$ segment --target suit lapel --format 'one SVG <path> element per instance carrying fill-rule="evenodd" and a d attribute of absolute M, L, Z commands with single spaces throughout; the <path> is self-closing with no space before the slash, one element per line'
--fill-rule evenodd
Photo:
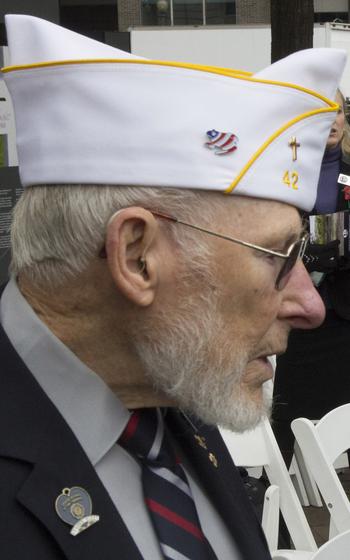
<path fill-rule="evenodd" d="M 68 460 L 52 461 L 53 456 L 37 462 L 29 476 L 17 494 L 17 498 L 41 523 L 48 530 L 68 559 L 72 560 L 96 558 L 115 560 L 117 550 L 119 558 L 141 558 L 122 520 L 94 471 L 77 452 L 77 446 L 70 446 L 64 441 L 64 451 L 67 455 Z M 64 488 L 71 488 L 75 486 L 79 486 L 89 493 L 92 504 L 92 513 L 100 516 L 98 522 L 76 536 L 70 534 L 71 526 L 62 521 L 55 510 L 55 501 Z M 75 456 L 73 461 L 70 452 L 71 450 Z"/>
<path fill-rule="evenodd" d="M 102 558 L 106 560 L 124 559 L 143 560 L 125 525 L 89 460 L 70 429 L 16 353 L 0 326 L 0 354 L 2 358 L 0 400 L 0 455 L 31 464 L 32 470 L 17 493 L 16 499 L 47 529 L 67 558 L 73 560 Z M 90 495 L 92 503 L 92 513 L 100 516 L 100 521 L 75 537 L 70 534 L 71 526 L 62 521 L 55 510 L 55 501 L 64 488 L 69 488 L 80 485 Z"/>
<path fill-rule="evenodd" d="M 177 410 L 169 410 L 167 416 L 167 422 L 172 432 L 184 451 L 204 489 L 229 529 L 234 540 L 244 559 L 249 560 L 269 559 L 270 557 L 263 532 L 248 498 L 240 476 L 217 429 L 200 424 L 191 417 L 189 422 Z"/>

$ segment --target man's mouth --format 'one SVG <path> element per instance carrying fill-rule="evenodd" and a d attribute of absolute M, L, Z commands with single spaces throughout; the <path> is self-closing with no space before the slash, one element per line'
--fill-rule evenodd
<path fill-rule="evenodd" d="M 257 386 L 261 387 L 263 383 L 273 378 L 274 372 L 274 365 L 267 355 L 261 355 L 250 361 L 247 365 L 243 378 L 244 383 L 253 386 Z"/>
<path fill-rule="evenodd" d="M 256 358 L 255 361 L 259 362 L 264 365 L 270 367 L 274 364 L 274 361 L 271 359 L 273 355 L 261 355 Z"/>

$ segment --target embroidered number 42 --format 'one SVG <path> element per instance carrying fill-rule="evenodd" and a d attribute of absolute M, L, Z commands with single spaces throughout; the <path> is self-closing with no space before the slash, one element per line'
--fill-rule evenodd
<path fill-rule="evenodd" d="M 283 181 L 287 186 L 293 188 L 291 189 L 297 190 L 298 188 L 298 182 L 299 176 L 297 172 L 293 171 L 294 172 L 286 171 L 283 176 Z"/>

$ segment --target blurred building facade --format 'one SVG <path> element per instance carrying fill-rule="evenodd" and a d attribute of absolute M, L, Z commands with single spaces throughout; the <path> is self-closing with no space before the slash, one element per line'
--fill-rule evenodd
<path fill-rule="evenodd" d="M 142 26 L 192 26 L 245 25 L 270 24 L 270 0 L 44 0 L 1 0 L 0 7 L 0 44 L 4 44 L 6 40 L 3 19 L 5 13 L 25 13 L 48 19 L 76 31 L 100 40 L 123 47 L 123 37 L 114 34 L 119 33 L 127 33 L 131 27 Z M 348 15 L 349 5 L 348 0 L 314 0 L 315 12 L 315 23 L 321 23 L 327 21 L 349 21 Z"/>

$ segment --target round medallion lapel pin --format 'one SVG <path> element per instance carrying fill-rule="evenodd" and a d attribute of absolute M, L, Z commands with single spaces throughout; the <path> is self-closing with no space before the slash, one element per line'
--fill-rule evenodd
<path fill-rule="evenodd" d="M 92 515 L 92 504 L 91 499 L 87 491 L 82 488 L 77 486 L 78 487 L 64 488 L 61 493 L 57 498 L 55 502 L 55 509 L 58 516 L 66 523 L 72 526 L 70 533 L 71 535 L 76 536 L 100 520 L 99 515 Z"/>

